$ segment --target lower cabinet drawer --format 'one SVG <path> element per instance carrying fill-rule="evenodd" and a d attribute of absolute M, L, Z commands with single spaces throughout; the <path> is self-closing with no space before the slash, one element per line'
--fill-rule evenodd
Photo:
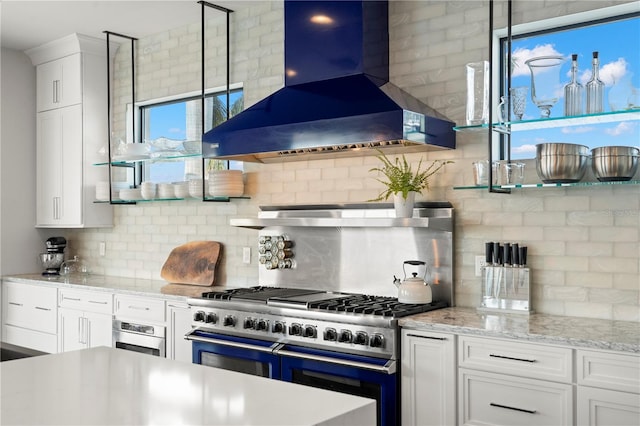
<path fill-rule="evenodd" d="M 507 425 L 511 426 L 520 425 L 573 425 L 573 385 L 521 378 L 479 371 L 468 370 L 460 368 L 459 373 L 459 423 L 466 425 Z"/>
<path fill-rule="evenodd" d="M 116 294 L 115 299 L 114 315 L 120 319 L 139 320 L 148 321 L 156 323 L 165 323 L 165 300 L 148 297 L 140 297 Z"/>
<path fill-rule="evenodd" d="M 3 342 L 47 353 L 57 353 L 57 338 L 56 334 L 52 334 L 16 327 L 9 325 L 4 325 L 2 328 L 2 334 Z"/>
<path fill-rule="evenodd" d="M 577 370 L 577 384 L 640 394 L 640 356 L 633 354 L 627 354 L 582 350 L 576 350 Z"/>
<path fill-rule="evenodd" d="M 459 340 L 458 363 L 460 367 L 500 373 L 541 380 L 548 380 L 567 383 L 573 383 L 573 353 L 572 349 L 564 347 L 547 346 L 530 343 L 525 343 L 512 340 L 495 339 L 461 336 Z"/>

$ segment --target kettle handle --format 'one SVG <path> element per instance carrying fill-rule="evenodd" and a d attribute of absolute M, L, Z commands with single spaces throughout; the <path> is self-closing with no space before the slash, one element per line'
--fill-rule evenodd
<path fill-rule="evenodd" d="M 405 280 L 406 278 L 406 272 L 404 268 L 405 265 L 408 264 L 414 266 L 418 266 L 422 265 L 425 266 L 425 269 L 423 278 L 426 283 L 426 281 L 427 269 L 425 261 L 415 260 L 408 260 L 403 262 L 403 269 Z"/>

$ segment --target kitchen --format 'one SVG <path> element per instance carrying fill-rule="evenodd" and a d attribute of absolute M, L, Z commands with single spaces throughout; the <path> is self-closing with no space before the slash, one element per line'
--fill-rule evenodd
<path fill-rule="evenodd" d="M 423 200 L 449 200 L 455 207 L 454 278 L 456 306 L 476 307 L 480 296 L 480 283 L 474 272 L 475 256 L 483 254 L 485 241 L 526 241 L 530 249 L 528 263 L 533 272 L 533 306 L 538 313 L 637 322 L 639 297 L 638 246 L 640 198 L 636 186 L 627 186 L 513 191 L 510 195 L 451 189 L 473 182 L 471 163 L 486 157 L 486 135 L 459 132 L 456 150 L 434 151 L 423 155 L 429 160 L 442 159 L 456 161 L 439 173 Z M 309 160 L 276 164 L 245 164 L 247 199 L 224 203 L 188 201 L 113 207 L 115 227 L 64 231 L 69 243 L 67 251 L 89 261 L 94 274 L 156 280 L 170 249 L 193 239 L 222 241 L 225 248 L 219 280 L 228 286 L 254 286 L 258 279 L 257 254 L 249 265 L 242 263 L 243 247 L 255 247 L 256 231 L 228 226 L 231 218 L 256 216 L 260 205 L 336 203 L 361 203 L 376 196 L 381 187 L 368 170 L 378 164 L 374 156 L 337 159 Z M 474 2 L 390 2 L 391 81 L 458 123 L 464 123 L 465 105 L 464 64 L 486 58 L 487 3 Z M 35 144 L 8 144 L 12 140 L 35 140 L 35 106 L 25 102 L 4 104 L 16 99 L 35 99 L 35 70 L 23 53 L 3 50 L 3 80 L 11 78 L 11 85 L 3 81 L 2 212 L 2 276 L 41 270 L 34 254 L 41 251 L 45 238 L 61 234 L 58 230 L 33 229 L 34 200 L 23 196 L 22 186 L 10 185 L 16 181 L 35 187 L 33 169 L 23 165 L 33 164 Z M 238 9 L 233 15 L 233 28 L 232 82 L 242 82 L 248 106 L 283 86 L 282 5 L 277 2 L 256 2 L 250 10 Z M 538 20 L 627 2 L 554 2 L 552 7 L 541 9 L 536 2 L 517 2 L 524 20 Z M 153 76 L 144 74 L 139 67 L 138 99 L 158 98 L 170 94 L 160 85 L 149 84 Z M 160 48 L 162 39 L 171 38 L 167 32 L 139 40 L 140 50 Z M 193 78 L 185 77 L 183 87 L 174 86 L 178 94 L 198 90 L 199 70 L 197 66 Z M 209 76 L 209 86 L 224 86 L 224 76 Z M 100 255 L 100 242 L 107 242 L 104 256 Z M 185 8 L 198 10 L 197 6 L 186 1 Z M 184 43 L 199 43 L 195 35 Z M 536 178 L 532 162 L 527 169 Z M 408 154 L 416 162 L 420 154 Z M 169 77 L 154 73 L 159 80 Z M 395 291 L 390 279 L 389 292 Z"/>

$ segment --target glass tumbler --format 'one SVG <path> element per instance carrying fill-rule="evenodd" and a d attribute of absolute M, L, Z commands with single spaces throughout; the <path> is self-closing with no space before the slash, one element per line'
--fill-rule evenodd
<path fill-rule="evenodd" d="M 466 64 L 467 82 L 466 120 L 467 125 L 480 125 L 488 123 L 489 111 L 489 65 L 488 61 L 483 61 Z"/>
<path fill-rule="evenodd" d="M 526 105 L 526 98 L 528 87 L 526 86 L 518 86 L 510 88 L 511 99 L 511 103 L 513 115 L 513 120 L 522 120 L 525 111 Z"/>
<path fill-rule="evenodd" d="M 525 164 L 520 162 L 514 162 L 510 163 L 502 163 L 500 166 L 500 172 L 499 181 L 501 185 L 505 185 L 522 184 L 524 181 L 524 168 Z"/>

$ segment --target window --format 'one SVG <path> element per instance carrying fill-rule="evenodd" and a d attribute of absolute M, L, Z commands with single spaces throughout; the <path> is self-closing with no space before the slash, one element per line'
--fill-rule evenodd
<path fill-rule="evenodd" d="M 144 164 L 142 172 L 142 181 L 163 182 L 178 182 L 201 177 L 202 161 L 199 156 L 202 131 L 202 100 L 200 95 L 187 95 L 173 98 L 154 101 L 139 106 L 139 118 L 141 125 L 141 139 L 151 145 L 151 157 L 164 160 Z M 210 93 L 205 96 L 205 132 L 237 114 L 243 109 L 243 90 L 236 88 L 231 91 L 229 99 L 230 109 L 226 106 L 227 99 L 226 90 Z M 208 160 L 207 168 L 225 168 L 229 165 L 225 161 Z M 184 155 L 192 155 L 195 157 L 184 159 Z"/>
<path fill-rule="evenodd" d="M 640 109 L 640 13 L 626 5 L 615 7 L 538 22 L 514 26 L 512 36 L 511 87 L 525 86 L 527 90 L 526 102 L 523 120 L 539 119 L 542 113 L 532 100 L 531 92 L 532 86 L 531 71 L 524 61 L 536 57 L 556 55 L 566 59 L 560 66 L 559 81 L 556 88 L 558 101 L 551 107 L 551 118 L 564 117 L 564 85 L 570 81 L 571 55 L 578 54 L 578 81 L 584 86 L 591 76 L 592 62 L 592 52 L 599 51 L 600 79 L 605 83 L 604 98 L 604 112 Z M 637 146 L 640 139 L 640 124 L 636 121 L 619 121 L 615 122 L 517 132 L 511 134 L 511 159 L 535 158 L 535 144 L 547 142 L 565 142 L 586 145 L 592 148 L 608 145 Z M 500 94 L 505 90 L 507 46 L 506 31 L 495 31 L 500 48 L 495 50 L 500 54 L 500 60 L 493 63 L 501 63 Z"/>

